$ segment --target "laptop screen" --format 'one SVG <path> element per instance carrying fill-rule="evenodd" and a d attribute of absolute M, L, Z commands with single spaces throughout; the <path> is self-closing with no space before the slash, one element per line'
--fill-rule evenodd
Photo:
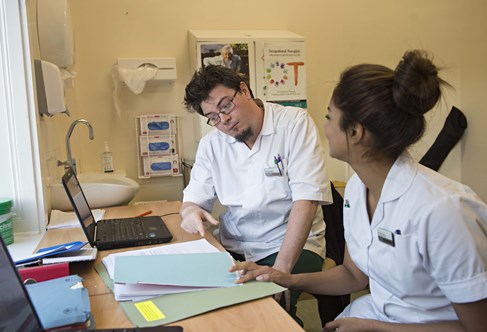
<path fill-rule="evenodd" d="M 19 331 L 23 332 L 38 331 L 42 331 L 42 327 L 38 318 L 29 299 L 28 294 L 19 277 L 6 247 L 3 241 L 0 237 L 0 300 L 0 331 Z"/>
<path fill-rule="evenodd" d="M 81 189 L 80 184 L 73 171 L 70 168 L 64 175 L 62 179 L 63 184 L 65 188 L 66 192 L 79 219 L 81 221 L 88 240 L 90 242 L 91 246 L 95 246 L 94 240 L 95 234 L 95 221 L 90 208 L 84 194 Z"/>

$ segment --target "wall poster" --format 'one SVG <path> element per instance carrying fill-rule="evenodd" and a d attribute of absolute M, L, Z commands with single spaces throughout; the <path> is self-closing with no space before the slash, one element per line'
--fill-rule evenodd
<path fill-rule="evenodd" d="M 204 67 L 210 64 L 215 65 L 221 65 L 232 69 L 241 75 L 243 80 L 246 82 L 249 87 L 251 86 L 250 81 L 250 70 L 249 47 L 249 43 L 232 43 L 214 42 L 212 43 L 199 43 L 200 57 L 200 66 Z"/>
<path fill-rule="evenodd" d="M 266 43 L 264 46 L 264 63 L 265 67 L 264 76 L 265 83 L 264 87 L 267 101 L 279 101 L 280 103 L 290 101 L 304 101 L 304 105 L 307 98 L 306 93 L 306 68 L 304 43 L 300 42 L 290 42 L 288 43 Z"/>

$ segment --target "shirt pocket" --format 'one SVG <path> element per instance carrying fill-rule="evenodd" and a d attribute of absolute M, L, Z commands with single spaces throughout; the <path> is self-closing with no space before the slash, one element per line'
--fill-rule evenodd
<path fill-rule="evenodd" d="M 418 284 L 421 284 L 424 275 L 424 271 L 418 249 L 416 236 L 404 234 L 394 234 L 394 246 L 383 243 L 382 255 L 378 255 L 376 263 L 380 268 L 376 270 L 376 278 L 381 279 L 380 283 L 393 294 L 400 298 L 418 292 Z"/>
<path fill-rule="evenodd" d="M 282 175 L 266 176 L 264 180 L 266 198 L 269 202 L 273 201 L 290 200 L 292 199 L 292 193 L 289 184 L 289 179 L 285 173 Z"/>

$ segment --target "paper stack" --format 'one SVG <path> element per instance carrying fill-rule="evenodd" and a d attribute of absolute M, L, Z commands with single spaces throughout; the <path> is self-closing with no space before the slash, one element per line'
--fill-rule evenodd
<path fill-rule="evenodd" d="M 48 257 L 42 259 L 42 264 L 54 264 L 66 262 L 74 262 L 91 261 L 96 259 L 97 253 L 97 248 L 87 247 L 89 248 L 84 248 L 74 251 L 63 253 L 58 254 Z"/>
<path fill-rule="evenodd" d="M 160 246 L 118 253 L 109 255 L 101 260 L 114 284 L 114 293 L 117 301 L 134 300 L 141 300 L 146 298 L 164 294 L 177 293 L 201 290 L 217 287 L 230 287 L 237 286 L 234 282 L 237 277 L 235 273 L 227 272 L 234 261 L 228 253 L 222 253 L 205 239 Z"/>
<path fill-rule="evenodd" d="M 227 306 L 261 298 L 284 291 L 284 288 L 273 283 L 252 281 L 236 287 L 225 286 L 238 286 L 233 283 L 237 275 L 227 272 L 231 265 L 230 258 L 226 253 L 222 253 L 205 239 L 194 241 L 158 246 L 126 252 L 112 254 L 102 259 L 102 264 L 94 265 L 107 286 L 112 289 L 119 288 L 121 284 L 127 289 L 117 290 L 120 305 L 132 323 L 139 327 L 157 326 L 172 323 L 196 315 Z M 130 272 L 122 272 L 122 276 L 127 273 L 130 278 L 133 272 L 140 268 L 154 267 L 160 271 L 145 273 L 141 279 L 144 283 L 134 282 L 140 278 L 128 279 L 129 283 L 112 283 L 117 269 L 117 281 L 122 279 L 118 274 L 118 269 L 128 269 L 122 265 L 133 263 L 127 261 L 119 260 L 120 257 L 155 256 L 173 256 L 164 261 L 155 258 L 155 263 L 141 260 L 139 264 L 145 263 L 142 267 L 137 267 L 130 265 Z M 176 280 L 161 282 L 155 274 L 160 272 L 164 273 L 164 279 L 177 276 Z M 154 287 L 159 287 L 163 295 L 155 296 Z M 218 253 L 209 259 L 200 254 L 212 254 Z M 184 256 L 186 253 L 188 257 L 176 257 L 175 255 Z M 169 288 L 177 293 L 169 293 Z M 180 268 L 193 269 L 184 271 Z M 193 291 L 200 287 L 201 291 Z M 145 308 L 152 308 L 148 312 Z M 121 262 L 122 266 L 117 266 Z"/>
<path fill-rule="evenodd" d="M 18 266 L 34 264 L 41 263 L 44 258 L 67 253 L 72 252 L 77 252 L 83 247 L 87 244 L 87 242 L 76 241 L 53 246 L 39 249 L 36 253 L 26 258 L 15 261 L 15 265 Z"/>
<path fill-rule="evenodd" d="M 143 296 L 147 297 L 168 294 L 202 290 L 210 288 L 238 286 L 234 283 L 238 276 L 237 274 L 228 272 L 233 263 L 232 257 L 227 253 L 213 253 L 171 254 L 147 256 L 122 256 L 115 259 L 114 293 L 117 300 L 125 300 Z"/>

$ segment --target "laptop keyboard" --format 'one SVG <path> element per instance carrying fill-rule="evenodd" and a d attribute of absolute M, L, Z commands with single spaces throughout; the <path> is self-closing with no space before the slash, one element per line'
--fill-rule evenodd
<path fill-rule="evenodd" d="M 104 240 L 110 239 L 111 240 L 125 240 L 144 239 L 146 238 L 142 223 L 140 219 L 134 218 L 135 219 L 113 220 L 106 220 L 107 222 L 104 226 L 100 228 L 98 224 L 98 231 L 103 230 L 103 234 L 101 233 L 99 234 L 101 239 Z"/>

